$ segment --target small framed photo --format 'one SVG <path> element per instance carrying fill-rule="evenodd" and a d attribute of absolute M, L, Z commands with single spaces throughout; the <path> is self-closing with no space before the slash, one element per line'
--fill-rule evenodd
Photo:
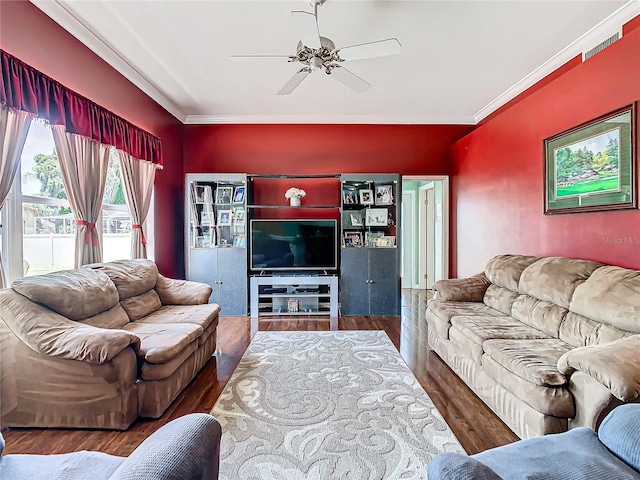
<path fill-rule="evenodd" d="M 215 220 L 212 216 L 212 212 L 207 211 L 204 208 L 201 214 L 200 226 L 215 226 Z"/>
<path fill-rule="evenodd" d="M 216 204 L 230 204 L 232 199 L 233 191 L 233 187 L 218 187 L 216 190 Z"/>
<path fill-rule="evenodd" d="M 196 237 L 196 248 L 209 248 L 210 246 L 210 241 L 208 237 L 204 236 L 200 236 Z"/>
<path fill-rule="evenodd" d="M 360 204 L 365 205 L 373 205 L 374 203 L 374 198 L 373 191 L 370 189 L 361 189 L 360 191 L 359 189 Z"/>
<path fill-rule="evenodd" d="M 365 243 L 367 247 L 376 247 L 377 245 L 377 239 L 383 236 L 385 234 L 382 232 L 373 232 L 367 231 L 369 232 L 365 232 Z"/>
<path fill-rule="evenodd" d="M 375 205 L 392 205 L 394 201 L 393 194 L 393 185 L 380 185 L 375 187 Z"/>
<path fill-rule="evenodd" d="M 388 208 L 370 208 L 366 210 L 365 222 L 366 226 L 379 226 L 386 227 L 388 224 Z"/>
<path fill-rule="evenodd" d="M 195 188 L 195 203 L 198 204 L 204 204 L 205 202 L 205 195 L 206 187 L 202 185 L 196 185 Z"/>
<path fill-rule="evenodd" d="M 385 235 L 378 237 L 376 240 L 376 247 L 381 248 L 386 248 L 395 247 L 396 237 L 394 236 L 386 236 Z"/>
<path fill-rule="evenodd" d="M 349 215 L 351 226 L 358 227 L 364 226 L 363 225 L 363 221 L 362 216 L 360 212 L 350 212 Z"/>
<path fill-rule="evenodd" d="M 218 213 L 218 226 L 230 226 L 231 224 L 232 215 L 231 214 L 231 210 L 219 210 Z"/>
<path fill-rule="evenodd" d="M 246 245 L 246 239 L 245 235 L 238 235 L 234 237 L 233 244 L 234 247 L 245 247 Z"/>
<path fill-rule="evenodd" d="M 362 232 L 344 232 L 344 247 L 362 247 L 363 245 Z"/>
<path fill-rule="evenodd" d="M 236 209 L 235 211 L 234 209 L 233 222 L 234 226 L 244 226 L 246 221 L 245 218 L 245 210 L 243 209 Z"/>
<path fill-rule="evenodd" d="M 357 188 L 349 186 L 343 186 L 342 192 L 343 196 L 343 204 L 347 205 L 351 205 L 358 204 L 359 202 L 358 192 Z"/>
<path fill-rule="evenodd" d="M 244 186 L 237 186 L 234 191 L 233 198 L 233 203 L 238 204 L 238 203 L 242 203 L 244 202 L 246 187 Z"/>

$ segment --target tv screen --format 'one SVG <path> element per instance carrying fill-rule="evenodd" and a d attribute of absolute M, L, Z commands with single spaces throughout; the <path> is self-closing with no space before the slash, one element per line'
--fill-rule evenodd
<path fill-rule="evenodd" d="M 251 220 L 250 229 L 250 270 L 337 270 L 337 220 Z"/>

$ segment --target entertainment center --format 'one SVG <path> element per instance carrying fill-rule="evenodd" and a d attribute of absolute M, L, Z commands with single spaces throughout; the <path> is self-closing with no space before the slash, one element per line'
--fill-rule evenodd
<path fill-rule="evenodd" d="M 185 234 L 187 279 L 208 283 L 215 289 L 211 301 L 222 305 L 221 315 L 307 315 L 400 315 L 399 241 L 400 217 L 397 202 L 401 197 L 400 176 L 395 174 L 278 175 L 191 173 L 186 175 Z M 296 204 L 287 204 L 286 191 L 297 193 Z"/>

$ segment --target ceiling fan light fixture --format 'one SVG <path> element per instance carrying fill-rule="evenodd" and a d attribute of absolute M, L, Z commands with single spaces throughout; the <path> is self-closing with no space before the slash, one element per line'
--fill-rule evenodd
<path fill-rule="evenodd" d="M 321 58 L 314 56 L 309 61 L 309 66 L 312 71 L 320 70 L 323 66 L 323 62 Z"/>

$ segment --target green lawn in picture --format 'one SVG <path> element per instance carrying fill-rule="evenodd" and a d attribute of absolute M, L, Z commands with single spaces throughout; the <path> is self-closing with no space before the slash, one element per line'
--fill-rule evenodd
<path fill-rule="evenodd" d="M 556 190 L 556 197 L 564 197 L 610 190 L 612 191 L 619 190 L 620 186 L 620 181 L 618 175 L 614 174 L 606 178 L 602 178 L 595 180 L 587 181 L 564 187 L 558 187 Z"/>

